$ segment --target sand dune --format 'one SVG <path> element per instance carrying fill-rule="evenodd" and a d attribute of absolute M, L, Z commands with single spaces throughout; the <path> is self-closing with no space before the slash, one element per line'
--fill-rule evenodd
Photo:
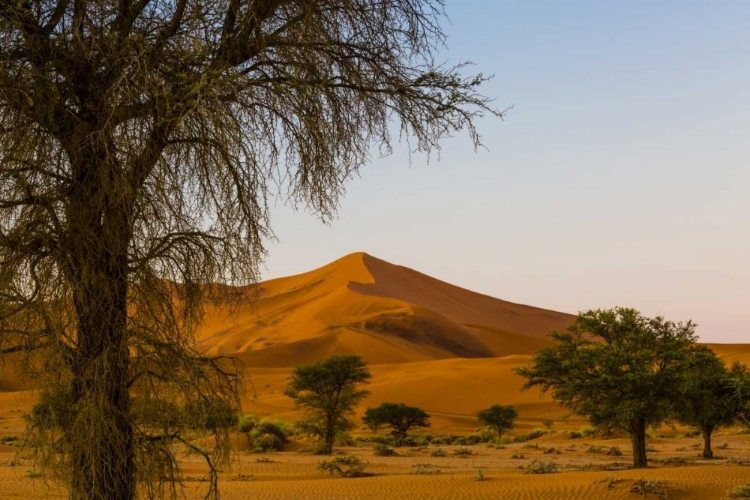
<path fill-rule="evenodd" d="M 225 307 L 212 307 L 207 310 L 206 323 L 198 333 L 202 345 L 215 353 L 237 355 L 252 367 L 290 366 L 319 359 L 333 353 L 354 353 L 362 355 L 371 363 L 396 363 L 455 358 L 485 358 L 515 354 L 529 354 L 549 342 L 545 337 L 552 329 L 563 330 L 574 318 L 567 314 L 504 301 L 457 287 L 403 267 L 393 265 L 363 253 L 354 253 L 308 273 L 260 283 L 258 300 L 245 302 L 230 317 Z"/>

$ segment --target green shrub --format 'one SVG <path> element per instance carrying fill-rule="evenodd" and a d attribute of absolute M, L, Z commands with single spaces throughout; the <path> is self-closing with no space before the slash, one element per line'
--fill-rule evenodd
<path fill-rule="evenodd" d="M 588 426 L 582 426 L 579 431 L 582 437 L 588 437 L 597 434 L 598 430 L 596 428 Z"/>
<path fill-rule="evenodd" d="M 542 461 L 534 459 L 529 465 L 524 468 L 526 474 L 547 474 L 554 473 L 558 472 L 557 465 L 553 460 Z"/>
<path fill-rule="evenodd" d="M 250 433 L 258 422 L 260 420 L 255 415 L 245 414 L 238 420 L 237 427 L 238 432 L 246 433 Z"/>
<path fill-rule="evenodd" d="M 581 438 L 583 437 L 581 433 L 578 431 L 565 431 L 564 433 L 568 438 L 572 439 L 576 439 Z"/>
<path fill-rule="evenodd" d="M 537 439 L 543 436 L 547 433 L 545 430 L 540 429 L 536 429 L 526 434 L 521 434 L 514 437 L 513 440 L 514 442 L 519 443 L 525 442 L 530 440 Z"/>
<path fill-rule="evenodd" d="M 473 450 L 466 448 L 460 447 L 453 450 L 453 454 L 456 456 L 464 458 L 474 454 Z"/>
<path fill-rule="evenodd" d="M 610 447 L 607 453 L 607 455 L 614 456 L 622 456 L 622 451 L 616 446 L 612 446 L 614 447 Z"/>
<path fill-rule="evenodd" d="M 394 449 L 386 445 L 382 444 L 376 444 L 374 447 L 374 455 L 379 456 L 393 456 L 397 454 Z"/>
<path fill-rule="evenodd" d="M 328 472 L 330 475 L 337 474 L 342 477 L 347 478 L 363 477 L 367 475 L 364 471 L 367 463 L 360 458 L 353 455 L 343 455 L 334 457 L 331 460 L 321 461 L 317 464 L 317 469 L 323 472 Z"/>
<path fill-rule="evenodd" d="M 510 458 L 513 459 L 524 459 L 525 457 L 524 455 L 516 450 L 514 450 L 511 454 Z"/>
<path fill-rule="evenodd" d="M 447 455 L 447 453 L 442 448 L 438 448 L 431 453 L 431 457 L 446 457 Z"/>
<path fill-rule="evenodd" d="M 249 444 L 249 451 L 256 452 L 281 451 L 288 440 L 284 431 L 277 423 L 271 421 L 263 420 L 254 424 L 251 431 L 247 433 Z"/>
<path fill-rule="evenodd" d="M 741 485 L 734 488 L 728 495 L 731 498 L 750 498 L 750 484 L 744 484 L 746 485 Z"/>

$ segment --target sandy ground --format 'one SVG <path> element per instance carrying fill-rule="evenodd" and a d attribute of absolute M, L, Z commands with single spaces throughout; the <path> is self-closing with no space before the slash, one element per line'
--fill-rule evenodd
<path fill-rule="evenodd" d="M 391 500 L 536 499 L 631 499 L 642 497 L 629 491 L 638 479 L 657 480 L 672 500 L 699 500 L 724 499 L 733 487 L 750 482 L 750 467 L 733 462 L 750 459 L 750 435 L 718 435 L 715 441 L 719 459 L 708 461 L 697 458 L 699 439 L 650 439 L 648 444 L 656 450 L 650 453 L 651 468 L 643 470 L 627 469 L 630 458 L 627 440 L 569 439 L 553 434 L 531 443 L 509 445 L 503 449 L 491 448 L 485 445 L 469 446 L 473 454 L 464 459 L 453 456 L 453 446 L 440 446 L 448 457 L 429 456 L 438 446 L 396 449 L 400 456 L 376 457 L 368 445 L 339 449 L 344 453 L 357 455 L 368 461 L 367 472 L 372 473 L 371 477 L 348 479 L 327 475 L 316 470 L 317 461 L 326 458 L 291 452 L 258 455 L 240 452 L 231 470 L 224 473 L 220 485 L 222 498 L 229 499 Z M 16 466 L 9 465 L 16 455 L 11 447 L 0 448 L 0 498 L 65 498 L 64 492 L 46 487 L 41 479 L 30 479 L 31 464 L 23 460 Z M 186 492 L 188 498 L 200 498 L 205 470 L 195 458 L 183 463 L 188 477 Z M 525 469 L 534 460 L 555 461 L 558 473 L 539 475 L 525 473 Z M 588 452 L 589 447 L 599 445 L 605 450 L 618 445 L 624 454 L 618 457 Z M 428 475 L 412 475 L 416 463 L 432 464 L 439 472 Z M 478 469 L 483 471 L 485 481 L 475 480 Z M 669 460 L 684 459 L 684 465 L 672 465 Z M 513 453 L 523 453 L 523 459 L 511 459 Z M 544 453 L 554 446 L 560 453 Z M 645 498 L 660 498 L 653 494 Z"/>

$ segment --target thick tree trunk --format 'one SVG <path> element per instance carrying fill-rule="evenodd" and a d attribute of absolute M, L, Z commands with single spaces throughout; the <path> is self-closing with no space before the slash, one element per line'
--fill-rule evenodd
<path fill-rule="evenodd" d="M 713 430 L 713 426 L 703 426 L 701 429 L 704 442 L 704 447 L 702 455 L 704 459 L 714 459 L 711 443 L 711 439 Z"/>
<path fill-rule="evenodd" d="M 324 450 L 326 454 L 332 454 L 335 441 L 335 433 L 336 435 L 335 426 L 335 420 L 329 416 L 329 420 L 326 424 L 326 433 L 324 441 L 325 443 L 325 450 Z"/>
<path fill-rule="evenodd" d="M 73 298 L 78 322 L 75 360 L 72 364 L 72 396 L 75 403 L 76 416 L 71 427 L 65 431 L 71 447 L 72 474 L 70 488 L 70 500 L 134 500 L 136 491 L 133 428 L 130 420 L 129 371 L 129 353 L 127 327 L 127 296 L 128 284 L 127 249 L 131 231 L 126 209 L 107 201 L 99 202 L 82 199 L 72 216 L 73 233 L 80 239 L 72 243 L 75 266 L 73 273 Z"/>
<path fill-rule="evenodd" d="M 639 420 L 632 425 L 631 437 L 633 452 L 633 464 L 634 468 L 646 468 L 648 465 L 646 451 L 646 425 L 644 421 Z"/>

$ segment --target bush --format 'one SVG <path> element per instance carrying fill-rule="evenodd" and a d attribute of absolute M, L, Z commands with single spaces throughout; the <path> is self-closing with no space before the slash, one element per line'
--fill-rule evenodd
<path fill-rule="evenodd" d="M 247 433 L 251 432 L 259 420 L 255 415 L 245 414 L 238 420 L 237 427 L 237 432 Z"/>
<path fill-rule="evenodd" d="M 510 458 L 513 459 L 524 459 L 525 457 L 524 455 L 516 450 L 514 450 L 511 454 Z"/>
<path fill-rule="evenodd" d="M 581 433 L 578 431 L 565 431 L 564 434 L 571 439 L 576 439 L 581 438 L 583 437 Z"/>
<path fill-rule="evenodd" d="M 614 456 L 622 456 L 622 453 L 618 446 L 612 446 L 614 447 L 610 447 L 607 453 L 607 455 Z"/>
<path fill-rule="evenodd" d="M 582 437 L 588 437 L 597 434 L 598 430 L 596 428 L 588 426 L 582 426 L 579 431 Z"/>
<path fill-rule="evenodd" d="M 302 447 L 297 451 L 303 455 L 307 453 L 315 455 L 323 455 L 327 454 L 326 446 L 322 443 L 318 443 L 311 446 L 306 446 Z"/>
<path fill-rule="evenodd" d="M 375 443 L 387 445 L 392 446 L 397 446 L 396 440 L 393 436 L 387 435 L 375 435 L 363 437 L 358 437 L 357 441 L 361 442 L 370 443 Z"/>
<path fill-rule="evenodd" d="M 447 455 L 447 453 L 441 448 L 439 448 L 435 450 L 430 454 L 433 457 L 446 457 Z"/>
<path fill-rule="evenodd" d="M 376 444 L 374 448 L 374 455 L 379 456 L 393 456 L 397 454 L 394 449 L 386 445 L 382 444 Z"/>
<path fill-rule="evenodd" d="M 666 490 L 661 485 L 659 480 L 649 480 L 641 479 L 634 482 L 630 490 L 631 493 L 638 493 L 645 497 L 648 494 L 652 494 L 662 499 L 666 499 L 668 498 Z"/>
<path fill-rule="evenodd" d="M 548 447 L 550 448 L 545 448 L 543 451 L 544 454 L 561 454 L 561 451 L 553 447 Z"/>
<path fill-rule="evenodd" d="M 288 440 L 284 431 L 277 423 L 265 420 L 256 423 L 252 426 L 252 430 L 248 433 L 249 451 L 256 452 L 281 451 Z"/>
<path fill-rule="evenodd" d="M 453 450 L 453 454 L 458 457 L 464 458 L 474 454 L 473 450 L 466 448 L 460 447 Z"/>
<path fill-rule="evenodd" d="M 542 436 L 544 436 L 547 432 L 541 429 L 536 429 L 526 434 L 521 434 L 514 437 L 513 440 L 514 442 L 519 443 L 525 442 L 530 440 L 537 439 Z"/>
<path fill-rule="evenodd" d="M 556 464 L 553 460 L 541 461 L 535 459 L 528 465 L 524 468 L 526 474 L 544 474 L 557 473 L 558 469 Z"/>
<path fill-rule="evenodd" d="M 601 446 L 596 445 L 592 445 L 588 447 L 586 451 L 588 453 L 602 453 L 603 451 L 603 447 Z"/>
<path fill-rule="evenodd" d="M 441 470 L 437 468 L 436 464 L 424 463 L 416 463 L 412 465 L 412 474 L 417 475 L 431 475 L 440 474 Z"/>
<path fill-rule="evenodd" d="M 728 495 L 731 498 L 750 498 L 750 484 L 744 484 L 746 485 L 741 485 L 734 488 Z"/>
<path fill-rule="evenodd" d="M 317 464 L 317 469 L 323 472 L 328 472 L 330 475 L 337 474 L 342 477 L 347 478 L 363 477 L 369 474 L 364 472 L 366 465 L 365 461 L 353 455 L 343 455 L 334 457 L 331 460 L 321 461 Z"/>

